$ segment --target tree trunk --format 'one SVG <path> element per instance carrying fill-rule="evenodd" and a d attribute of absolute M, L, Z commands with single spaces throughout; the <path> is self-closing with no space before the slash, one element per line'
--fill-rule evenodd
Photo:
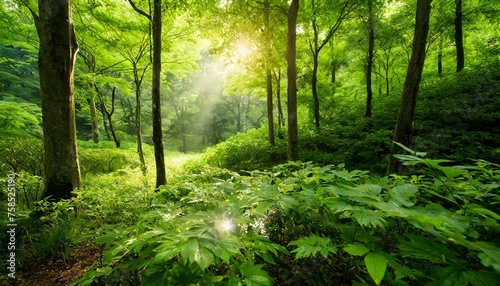
<path fill-rule="evenodd" d="M 267 107 L 268 129 L 268 137 L 269 143 L 273 146 L 275 145 L 274 128 L 273 107 L 273 101 L 272 80 L 272 76 L 270 68 L 266 69 L 266 77 L 267 85 L 266 83 L 267 97 Z"/>
<path fill-rule="evenodd" d="M 455 40 L 456 46 L 457 64 L 456 71 L 459 72 L 463 70 L 464 68 L 464 49 L 463 42 L 462 19 L 462 0 L 455 0 L 455 22 L 454 20 L 455 28 Z"/>
<path fill-rule="evenodd" d="M 93 83 L 94 88 L 99 99 L 100 103 L 100 110 L 102 115 L 103 121 L 103 125 L 107 136 L 107 140 L 111 141 L 111 137 L 109 132 L 108 127 L 106 120 L 107 113 L 105 104 L 103 98 L 100 94 L 100 93 L 99 89 L 95 83 Z M 115 144 L 116 146 L 116 141 Z"/>
<path fill-rule="evenodd" d="M 386 57 L 386 65 L 384 69 L 385 69 L 385 82 L 386 92 L 386 96 L 387 98 L 390 94 L 390 85 L 389 68 L 389 61 L 390 53 L 388 53 Z"/>
<path fill-rule="evenodd" d="M 373 0 L 369 0 L 368 3 L 369 12 L 368 25 L 368 51 L 367 55 L 366 76 L 366 93 L 367 91 L 366 103 L 365 118 L 371 118 L 372 114 L 372 99 L 373 95 L 372 86 L 372 73 L 374 50 L 374 40 L 373 17 Z"/>
<path fill-rule="evenodd" d="M 438 60 L 437 64 L 438 70 L 438 75 L 441 76 L 442 76 L 442 50 L 440 47 L 440 50 L 438 52 Z"/>
<path fill-rule="evenodd" d="M 278 70 L 278 74 L 273 74 L 275 75 L 276 85 L 277 108 L 278 110 L 278 138 L 283 139 L 282 131 L 282 127 L 284 127 L 285 126 L 282 106 L 281 99 L 281 83 L 280 85 L 281 79 L 281 70 Z"/>
<path fill-rule="evenodd" d="M 313 109 L 315 124 L 315 126 L 318 130 L 320 127 L 320 115 L 319 110 L 320 106 L 319 101 L 317 90 L 317 79 L 318 65 L 319 65 L 318 61 L 319 51 L 315 51 L 314 53 L 313 51 L 313 67 L 311 84 L 313 101 Z"/>
<path fill-rule="evenodd" d="M 95 101 L 92 94 L 92 96 L 86 99 L 88 103 L 90 108 L 90 112 L 92 125 L 92 130 L 93 140 L 96 144 L 99 143 L 99 126 L 97 116 Z"/>
<path fill-rule="evenodd" d="M 147 170 L 146 167 L 145 162 L 142 145 L 141 110 L 141 85 L 142 79 L 139 80 L 138 71 L 134 62 L 134 69 L 135 85 L 136 85 L 135 89 L 136 105 L 136 114 L 135 119 L 137 142 L 137 152 L 139 156 L 141 166 L 141 170 L 144 176 Z"/>
<path fill-rule="evenodd" d="M 153 32 L 153 65 L 152 88 L 152 109 L 153 131 L 153 139 L 156 168 L 156 188 L 166 184 L 166 177 L 165 162 L 163 144 L 162 119 L 161 116 L 161 98 L 160 91 L 161 69 L 161 33 L 162 29 L 161 0 L 154 0 L 153 16 L 152 20 Z"/>
<path fill-rule="evenodd" d="M 94 87 L 100 99 L 101 103 L 101 108 L 104 116 L 104 114 L 105 114 L 109 123 L 109 128 L 115 143 L 116 148 L 120 148 L 120 142 L 115 132 L 114 125 L 113 127 L 112 115 L 114 114 L 115 106 L 115 91 L 116 87 L 114 87 L 112 91 L 111 106 L 111 111 L 108 111 L 103 98 L 100 94 L 100 92 L 96 84 L 94 82 Z M 108 132 L 106 125 L 105 120 L 103 120 L 106 128 L 106 132 Z M 109 133 L 108 133 L 108 137 L 109 137 Z"/>
<path fill-rule="evenodd" d="M 45 184 L 43 197 L 48 197 L 52 200 L 70 199 L 73 189 L 82 187 L 78 157 L 76 139 L 75 106 L 74 99 L 74 68 L 78 47 L 72 19 L 71 1 L 65 0 L 42 1 L 38 1 L 39 16 L 33 13 L 38 35 L 40 40 L 38 61 L 42 104 L 42 112 L 44 139 L 44 152 Z"/>
<path fill-rule="evenodd" d="M 299 0 L 292 0 L 288 13 L 288 23 L 287 46 L 287 72 L 288 84 L 287 88 L 288 98 L 288 152 L 287 157 L 289 161 L 297 161 L 299 149 L 298 146 L 298 134 L 297 111 L 297 91 L 296 80 L 297 76 L 296 71 L 296 25 L 299 6 Z"/>
<path fill-rule="evenodd" d="M 115 105 L 115 98 L 116 94 L 115 91 L 116 87 L 114 87 L 112 91 L 111 107 L 111 111 L 109 113 L 105 107 L 105 110 L 109 124 L 109 126 L 113 139 L 115 143 L 116 148 L 120 148 L 121 145 L 119 139 L 116 134 L 112 119 L 113 113 L 114 115 Z"/>
<path fill-rule="evenodd" d="M 269 0 L 265 0 L 263 4 L 264 4 L 264 35 L 266 44 L 266 76 L 267 108 L 268 130 L 268 140 L 271 146 L 275 145 L 274 127 L 273 108 L 273 93 L 272 84 L 271 61 L 271 56 L 272 52 L 271 49 L 269 24 L 270 6 Z"/>
<path fill-rule="evenodd" d="M 414 33 L 412 52 L 403 89 L 402 99 L 397 119 L 396 128 L 393 141 L 400 143 L 411 148 L 414 114 L 418 91 L 425 59 L 425 51 L 429 26 L 429 20 L 432 0 L 417 0 L 416 23 Z M 396 144 L 392 144 L 391 155 L 388 167 L 388 174 L 395 173 L 404 174 L 408 172 L 407 166 L 402 165 L 393 155 L 399 151 Z"/>

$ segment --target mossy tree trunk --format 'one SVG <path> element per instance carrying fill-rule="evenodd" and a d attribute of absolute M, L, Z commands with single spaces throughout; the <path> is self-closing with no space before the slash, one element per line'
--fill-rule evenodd
<path fill-rule="evenodd" d="M 32 11 L 40 41 L 38 61 L 42 102 L 42 114 L 44 138 L 44 147 L 45 155 L 44 160 L 45 176 L 44 197 L 49 197 L 55 201 L 70 198 L 73 190 L 82 186 L 77 150 L 74 93 L 74 68 L 78 47 L 72 19 L 71 0 L 54 0 L 48 1 L 38 0 L 39 15 Z"/>

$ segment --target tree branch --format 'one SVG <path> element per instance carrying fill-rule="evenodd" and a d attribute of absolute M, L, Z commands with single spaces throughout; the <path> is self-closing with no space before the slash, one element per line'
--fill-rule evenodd
<path fill-rule="evenodd" d="M 141 15 L 145 17 L 151 22 L 152 20 L 151 15 L 138 8 L 132 0 L 128 0 L 128 1 L 134 10 Z"/>

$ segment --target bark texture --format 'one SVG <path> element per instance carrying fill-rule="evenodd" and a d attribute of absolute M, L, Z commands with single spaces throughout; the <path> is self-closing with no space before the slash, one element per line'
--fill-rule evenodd
<path fill-rule="evenodd" d="M 161 106 L 160 84 L 161 76 L 161 46 L 162 38 L 161 40 L 162 27 L 161 4 L 161 0 L 154 0 L 153 16 L 152 20 L 153 32 L 152 30 L 153 38 L 153 65 L 152 88 L 152 109 L 153 131 L 153 139 L 156 169 L 156 188 L 167 183 L 166 178 L 166 174 L 164 154 L 162 125 Z"/>
<path fill-rule="evenodd" d="M 287 88 L 288 96 L 288 150 L 287 157 L 289 161 L 297 161 L 299 149 L 298 146 L 298 134 L 297 111 L 297 90 L 296 81 L 297 77 L 296 68 L 296 25 L 299 6 L 299 0 L 292 0 L 289 10 L 288 15 L 287 53 L 287 64 L 288 62 L 287 70 L 288 84 Z"/>
<path fill-rule="evenodd" d="M 406 79 L 403 88 L 403 93 L 397 119 L 396 128 L 393 141 L 398 142 L 411 148 L 414 114 L 416 103 L 416 99 L 418 92 L 425 59 L 425 51 L 429 26 L 429 22 L 431 7 L 431 0 L 417 0 L 416 21 L 413 40 L 413 45 L 412 52 L 407 71 Z M 407 166 L 402 165 L 402 163 L 392 156 L 399 151 L 397 144 L 393 144 L 387 174 L 395 173 L 404 174 L 408 172 Z"/>
<path fill-rule="evenodd" d="M 77 152 L 73 77 L 75 61 L 78 47 L 72 19 L 71 6 L 71 1 L 65 0 L 56 0 L 48 1 L 38 0 L 39 16 L 34 15 L 35 21 L 40 41 L 38 62 L 39 68 L 42 103 L 42 113 L 44 137 L 44 145 L 45 157 L 44 161 L 45 177 L 44 197 L 49 197 L 53 200 L 68 199 L 74 189 L 82 186 Z"/>

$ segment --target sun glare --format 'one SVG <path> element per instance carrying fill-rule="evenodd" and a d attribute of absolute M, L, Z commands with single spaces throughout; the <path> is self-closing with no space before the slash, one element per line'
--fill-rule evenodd
<path fill-rule="evenodd" d="M 250 57 L 251 57 L 253 53 L 255 50 L 255 48 L 250 46 L 248 43 L 242 42 L 237 42 L 239 43 L 235 44 L 232 50 L 232 62 L 237 63 L 239 63 L 246 60 Z"/>
<path fill-rule="evenodd" d="M 233 229 L 233 225 L 230 219 L 225 219 L 221 221 L 220 228 L 222 232 L 229 232 Z"/>

